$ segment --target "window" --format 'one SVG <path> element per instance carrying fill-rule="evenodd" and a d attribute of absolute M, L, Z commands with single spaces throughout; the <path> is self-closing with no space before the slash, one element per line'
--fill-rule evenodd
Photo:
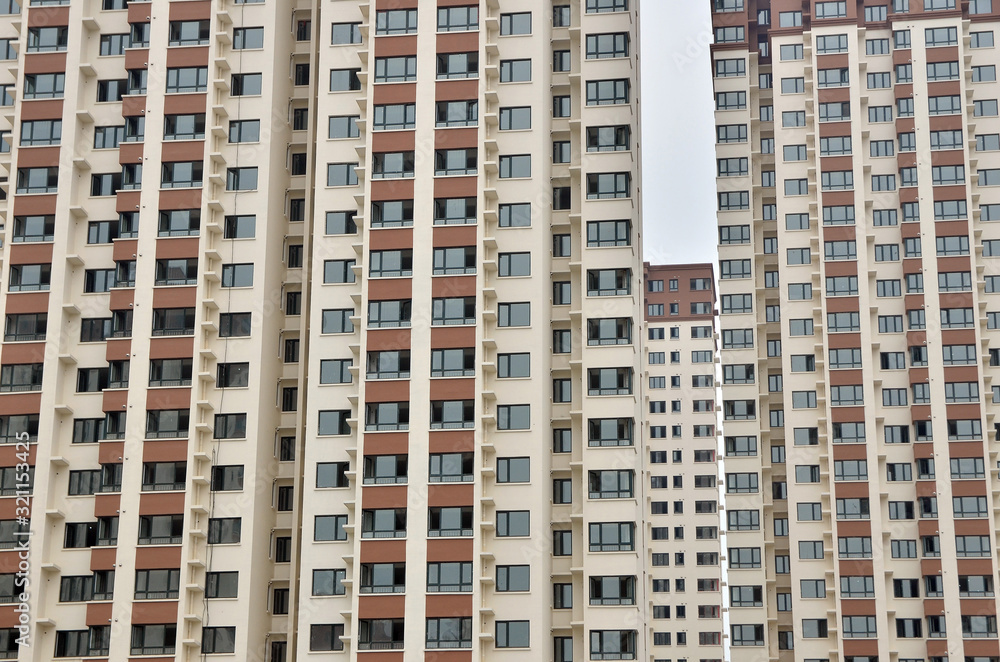
<path fill-rule="evenodd" d="M 996 66 L 993 65 L 972 66 L 972 82 L 996 82 Z M 958 78 L 958 64 L 956 61 L 954 64 L 953 78 Z"/>
<path fill-rule="evenodd" d="M 331 45 L 359 44 L 363 42 L 359 23 L 333 23 L 331 27 Z"/>
<path fill-rule="evenodd" d="M 316 515 L 314 522 L 314 541 L 320 542 L 325 541 L 347 541 L 347 534 L 344 527 L 347 523 L 347 515 Z M 370 533 L 375 517 L 371 514 L 382 512 L 390 514 L 389 525 L 394 521 L 391 515 L 396 511 L 367 511 L 362 512 L 365 528 L 361 537 L 376 537 Z M 405 512 L 403 518 L 404 534 L 405 532 Z"/>
<path fill-rule="evenodd" d="M 361 564 L 361 594 L 371 594 L 400 593 L 405 592 L 405 564 L 399 563 L 377 563 L 373 564 Z"/>
<path fill-rule="evenodd" d="M 56 145 L 60 143 L 62 124 L 61 120 L 25 120 L 21 123 L 20 146 Z M 95 149 L 103 148 L 102 133 L 95 129 Z M 118 132 L 112 132 L 113 140 L 118 139 Z M 108 148 L 118 147 L 116 141 L 114 145 L 107 145 Z M 106 127 L 112 130 L 119 127 Z"/>
<path fill-rule="evenodd" d="M 425 644 L 427 649 L 463 649 L 472 647 L 472 618 L 428 618 L 426 624 L 426 637 Z"/>
<path fill-rule="evenodd" d="M 187 21 L 172 21 L 169 23 L 168 40 L 168 45 L 173 46 L 202 45 L 208 44 L 210 39 L 210 20 L 189 20 Z"/>
<path fill-rule="evenodd" d="M 177 68 L 168 68 L 167 72 L 166 93 L 189 93 L 204 92 L 207 90 L 208 78 L 208 72 L 207 67 L 181 67 Z"/>
<path fill-rule="evenodd" d="M 529 511 L 498 511 L 496 518 L 496 533 L 497 537 L 526 537 L 530 535 L 530 515 Z M 471 521 L 471 511 L 470 513 L 470 523 Z"/>
<path fill-rule="evenodd" d="M 586 105 L 591 106 L 629 104 L 629 81 L 625 79 L 613 79 L 609 80 L 586 81 Z"/>
<path fill-rule="evenodd" d="M 312 575 L 312 594 L 314 597 L 321 596 L 334 596 L 346 594 L 346 588 L 343 583 L 346 578 L 346 570 L 340 569 L 315 569 Z"/>
<path fill-rule="evenodd" d="M 231 518 L 210 518 L 208 526 L 208 544 L 236 544 L 240 542 L 241 534 L 241 518 L 237 517 Z"/>
<path fill-rule="evenodd" d="M 994 595 L 994 584 L 992 576 L 988 575 L 961 575 L 959 578 L 959 586 L 960 596 L 965 597 L 990 597 Z"/>
<path fill-rule="evenodd" d="M 17 171 L 17 181 L 16 192 L 19 194 L 29 194 L 52 193 L 58 191 L 58 168 L 54 167 L 41 167 L 39 168 L 19 168 Z"/>
<path fill-rule="evenodd" d="M 930 115 L 948 115 L 962 113 L 963 106 L 959 96 L 955 95 L 953 96 L 933 96 L 928 98 L 928 109 Z"/>
<path fill-rule="evenodd" d="M 242 167 L 238 168 L 227 168 L 226 191 L 251 191 L 257 189 L 258 177 L 258 169 L 255 167 Z"/>
<path fill-rule="evenodd" d="M 731 646 L 764 646 L 764 625 L 749 625 L 731 624 Z"/>
<path fill-rule="evenodd" d="M 450 248 L 435 248 L 433 254 L 433 273 L 437 275 L 448 274 L 455 275 L 476 273 L 476 253 L 474 247 L 452 247 Z"/>
<path fill-rule="evenodd" d="M 358 650 L 397 650 L 404 648 L 404 619 L 361 619 L 359 623 Z M 378 564 L 382 565 L 392 565 L 390 564 Z"/>
<path fill-rule="evenodd" d="M 805 126 L 805 111 L 782 111 L 782 127 L 786 128 L 795 127 L 800 127 Z"/>
<path fill-rule="evenodd" d="M 458 297 L 456 298 L 436 298 L 432 300 L 432 325 L 463 325 L 475 323 L 475 297 Z M 410 301 L 401 302 L 370 302 L 369 319 L 369 326 L 372 326 L 372 316 L 371 305 L 376 304 L 394 304 L 392 313 L 402 304 L 404 307 L 405 325 L 409 324 Z M 399 326 L 399 323 L 392 323 L 391 326 Z"/>
<path fill-rule="evenodd" d="M 971 32 L 971 48 L 988 48 L 994 46 L 994 35 L 992 31 L 985 32 Z"/>
<path fill-rule="evenodd" d="M 365 431 L 400 431 L 408 429 L 409 419 L 409 402 L 379 402 L 377 403 L 367 403 L 365 407 Z"/>
<path fill-rule="evenodd" d="M 342 624 L 311 624 L 309 636 L 309 649 L 311 652 L 316 651 L 343 651 L 345 647 L 340 637 L 344 636 L 344 630 L 345 626 Z"/>
<path fill-rule="evenodd" d="M 393 35 L 415 33 L 417 29 L 417 13 L 416 9 L 403 9 L 399 10 L 388 10 L 378 11 L 376 15 L 376 35 Z"/>
<path fill-rule="evenodd" d="M 715 43 L 733 43 L 745 41 L 745 30 L 743 26 L 736 26 L 732 27 L 720 27 L 715 29 Z"/>
<path fill-rule="evenodd" d="M 508 178 L 527 178 L 531 176 L 531 159 L 530 155 L 501 155 L 499 159 L 499 175 L 501 179 Z"/>
<path fill-rule="evenodd" d="M 477 174 L 477 149 L 473 148 L 466 149 L 440 149 L 435 151 L 435 176 L 451 176 Z"/>
<path fill-rule="evenodd" d="M 259 142 L 260 138 L 260 120 L 240 120 L 238 121 L 230 121 L 229 126 L 229 143 L 236 143 Z M 186 118 L 190 117 L 195 118 L 195 125 L 194 129 L 196 133 L 200 133 L 199 137 L 204 138 L 204 114 L 196 116 L 168 116 L 168 122 L 170 117 L 182 118 Z"/>
<path fill-rule="evenodd" d="M 719 177 L 732 176 L 745 176 L 748 171 L 748 158 L 730 158 L 717 160 L 717 173 Z"/>
<path fill-rule="evenodd" d="M 64 93 L 65 79 L 65 73 L 41 73 L 39 74 L 28 74 L 24 76 L 24 99 L 41 99 L 62 98 Z"/>
<path fill-rule="evenodd" d="M 396 56 L 375 58 L 375 76 L 374 81 L 377 83 L 408 82 L 416 80 L 416 56 Z M 441 67 L 442 55 L 438 57 L 439 74 L 441 78 Z M 476 67 L 471 63 L 466 63 L 463 59 L 462 63 L 471 68 Z M 331 79 L 331 91 L 334 91 L 333 81 Z M 450 55 L 443 58 L 452 58 L 456 55 Z M 351 86 L 350 89 L 359 89 Z"/>
<path fill-rule="evenodd" d="M 817 86 L 821 88 L 849 86 L 849 69 L 845 68 L 839 68 L 837 69 L 819 69 L 817 73 Z"/>
<path fill-rule="evenodd" d="M 746 294 L 737 294 L 733 295 L 722 295 L 722 313 L 727 314 L 752 312 L 752 295 Z"/>
<path fill-rule="evenodd" d="M 478 53 L 459 53 L 437 54 L 437 76 L 438 80 L 453 79 L 478 78 Z"/>
<path fill-rule="evenodd" d="M 135 577 L 135 600 L 168 600 L 177 598 L 180 591 L 180 570 L 136 570 Z M 206 595 L 206 597 L 226 597 L 222 596 Z M 225 573 L 235 575 L 237 573 Z"/>
<path fill-rule="evenodd" d="M 531 59 L 510 59 L 510 60 L 500 60 L 500 83 L 531 82 Z"/>
<path fill-rule="evenodd" d="M 629 498 L 633 497 L 633 481 L 634 475 L 632 471 L 624 470 L 608 470 L 604 471 L 589 471 L 589 498 L 594 499 Z"/>
<path fill-rule="evenodd" d="M 429 482 L 436 483 L 469 482 L 473 481 L 473 457 L 471 453 L 448 453 L 444 454 L 430 454 Z"/>
<path fill-rule="evenodd" d="M 411 129 L 415 128 L 416 105 L 411 103 L 403 104 L 378 105 L 374 106 L 373 131 L 381 131 Z M 359 116 L 330 116 L 329 121 L 329 138 L 334 139 L 358 137 L 359 131 L 356 122 Z M 464 108 L 464 102 L 441 102 L 446 104 L 453 103 L 462 103 Z M 439 105 L 439 118 L 440 114 L 440 103 Z"/>
<path fill-rule="evenodd" d="M 472 535 L 473 515 L 471 507 L 430 507 L 428 511 L 428 537 L 467 537 Z"/>
<path fill-rule="evenodd" d="M 202 629 L 202 638 L 201 651 L 204 654 L 221 653 L 234 653 L 236 644 L 236 627 L 204 626 Z M 277 607 L 279 589 L 274 589 L 275 605 L 273 605 L 273 613 L 282 613 Z M 287 591 L 284 598 L 287 600 Z M 287 613 L 287 607 L 284 612 Z"/>
<path fill-rule="evenodd" d="M 133 625 L 131 637 L 131 655 L 174 655 L 176 640 L 176 624 L 155 624 L 153 625 Z"/>
<path fill-rule="evenodd" d="M 439 8 L 437 18 L 437 30 L 440 32 L 463 31 L 473 31 L 478 29 L 478 7 L 474 6 L 468 7 L 461 7 Z"/>
<path fill-rule="evenodd" d="M 331 69 L 330 74 L 330 92 L 356 91 L 362 89 L 359 77 L 360 69 Z M 407 78 L 407 59 L 412 60 L 413 66 L 410 76 L 415 75 L 415 56 L 414 58 L 380 58 L 382 75 L 383 79 L 387 78 L 391 74 L 398 74 L 403 81 Z M 395 60 L 393 68 L 388 68 L 387 59 Z M 259 85 L 256 94 L 260 94 Z M 388 82 L 383 80 L 378 82 Z"/>
<path fill-rule="evenodd" d="M 253 285 L 253 264 L 224 264 L 222 267 L 222 287 L 249 287 Z"/>
<path fill-rule="evenodd" d="M 526 648 L 530 647 L 529 630 L 530 621 L 498 621 L 496 624 L 495 648 Z"/>
<path fill-rule="evenodd" d="M 830 172 L 825 172 L 821 173 L 821 182 L 822 190 L 826 191 L 847 190 L 853 189 L 854 185 L 852 171 L 834 171 Z M 808 193 L 807 189 L 803 191 L 799 193 Z"/>
<path fill-rule="evenodd" d="M 997 635 L 997 625 L 996 616 L 981 616 L 961 615 L 962 631 L 963 638 L 995 638 Z"/>

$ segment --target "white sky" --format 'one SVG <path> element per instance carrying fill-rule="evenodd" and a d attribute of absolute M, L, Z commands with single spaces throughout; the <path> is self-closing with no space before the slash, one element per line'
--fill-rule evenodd
<path fill-rule="evenodd" d="M 717 239 L 715 210 L 714 106 L 709 48 L 712 37 L 709 1 L 705 0 L 642 0 L 641 9 L 641 94 L 643 175 L 644 259 L 653 263 L 714 262 Z"/>

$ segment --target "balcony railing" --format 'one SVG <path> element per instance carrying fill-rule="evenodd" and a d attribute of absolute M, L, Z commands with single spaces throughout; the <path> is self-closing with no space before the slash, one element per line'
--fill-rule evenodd
<path fill-rule="evenodd" d="M 131 649 L 131 655 L 145 655 L 149 656 L 154 655 L 175 655 L 175 646 L 159 646 L 155 647 L 151 646 L 133 646 Z"/>
<path fill-rule="evenodd" d="M 144 438 L 151 439 L 168 439 L 187 438 L 187 430 L 164 430 L 162 431 L 147 431 Z"/>
<path fill-rule="evenodd" d="M 143 483 L 142 487 L 142 491 L 183 491 L 186 486 L 185 482 L 175 482 L 173 483 Z"/>
<path fill-rule="evenodd" d="M 388 423 L 384 424 L 366 424 L 365 431 L 404 431 L 408 430 L 408 423 Z"/>
<path fill-rule="evenodd" d="M 596 389 L 592 388 L 588 390 L 588 396 L 605 396 L 628 395 L 632 394 L 632 388 L 598 388 Z"/>
<path fill-rule="evenodd" d="M 468 648 L 472 648 L 472 640 L 461 640 L 459 641 L 426 641 L 426 649 L 449 649 Z"/>
<path fill-rule="evenodd" d="M 432 370 L 431 377 L 462 377 L 475 376 L 475 369 L 452 369 L 450 370 Z"/>
<path fill-rule="evenodd" d="M 166 336 L 175 336 L 194 335 L 194 328 L 180 327 L 166 327 L 164 328 L 153 328 L 151 335 L 155 337 Z"/>
<path fill-rule="evenodd" d="M 394 530 L 384 531 L 380 530 L 378 531 L 362 531 L 362 539 L 377 539 L 400 538 L 406 537 L 406 530 Z"/>
<path fill-rule="evenodd" d="M 38 443 L 37 434 L 29 436 L 26 440 L 18 436 L 24 433 L 10 433 L 12 434 L 0 435 L 0 444 L 17 443 L 26 441 L 29 443 Z"/>
<path fill-rule="evenodd" d="M 404 647 L 404 641 L 376 642 L 371 642 L 359 641 L 358 646 L 358 650 L 402 650 Z"/>
<path fill-rule="evenodd" d="M 458 475 L 445 475 L 431 476 L 428 482 L 433 483 L 447 483 L 470 482 L 474 482 L 474 476 L 471 474 L 462 474 Z"/>
<path fill-rule="evenodd" d="M 0 384 L 0 392 L 22 392 L 41 391 L 41 384 Z"/>
<path fill-rule="evenodd" d="M 189 378 L 187 379 L 162 379 L 158 380 L 152 379 L 149 382 L 149 387 L 175 387 L 190 386 L 193 381 Z"/>
<path fill-rule="evenodd" d="M 393 585 L 362 585 L 360 589 L 360 594 L 380 594 L 401 593 L 405 592 L 405 584 L 395 584 Z"/>
<path fill-rule="evenodd" d="M 367 379 L 372 380 L 403 379 L 410 379 L 410 371 L 404 371 L 390 372 L 384 371 L 382 372 L 368 372 L 366 375 Z"/>
<path fill-rule="evenodd" d="M 633 446 L 633 440 L 630 438 L 616 438 L 614 439 L 591 439 L 587 442 L 589 447 L 606 447 L 629 446 Z"/>
<path fill-rule="evenodd" d="M 140 536 L 138 539 L 138 545 L 166 545 L 181 544 L 183 541 L 183 536 L 178 535 L 176 536 Z"/>
<path fill-rule="evenodd" d="M 635 605 L 635 599 L 631 597 L 616 598 L 612 598 L 596 598 L 590 600 L 590 605 L 597 606 L 610 606 Z"/>
<path fill-rule="evenodd" d="M 46 333 L 41 333 L 11 334 L 4 334 L 4 342 L 20 342 L 43 341 L 46 339 Z"/>
<path fill-rule="evenodd" d="M 382 485 L 403 484 L 407 484 L 407 476 L 394 476 L 372 477 L 367 476 L 363 478 L 363 485 Z"/>
<path fill-rule="evenodd" d="M 473 589 L 472 583 L 467 584 L 448 584 L 428 585 L 427 590 L 428 593 L 458 593 L 471 592 Z"/>
<path fill-rule="evenodd" d="M 475 420 L 462 421 L 432 421 L 430 425 L 430 429 L 469 429 L 475 427 Z"/>
<path fill-rule="evenodd" d="M 474 534 L 472 529 L 430 529 L 428 532 L 428 537 L 470 537 Z"/>
<path fill-rule="evenodd" d="M 154 286 L 170 286 L 193 285 L 197 285 L 197 278 L 163 278 L 154 280 Z"/>
<path fill-rule="evenodd" d="M 134 595 L 134 600 L 154 600 L 177 599 L 179 596 L 179 590 L 169 590 L 165 591 L 136 591 Z"/>

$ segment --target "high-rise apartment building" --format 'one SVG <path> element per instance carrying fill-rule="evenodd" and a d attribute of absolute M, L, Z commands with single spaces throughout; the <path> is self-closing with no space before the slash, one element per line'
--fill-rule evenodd
<path fill-rule="evenodd" d="M 3 123 L 9 123 L 0 163 L 8 164 L 0 306 L 5 322 L 0 369 L 0 549 L 0 657 L 11 659 L 203 660 L 206 656 L 268 662 L 367 657 L 379 660 L 627 660 L 647 657 L 647 602 L 641 329 L 642 282 L 639 213 L 637 0 L 151 0 L 0 0 Z M 30 646 L 18 647 L 18 544 L 29 531 Z M 29 519 L 16 498 L 34 480 Z"/>
<path fill-rule="evenodd" d="M 716 371 L 718 360 L 713 269 L 712 264 L 654 265 L 644 264 L 646 319 L 646 401 L 649 501 L 651 602 L 652 656 L 654 660 L 679 659 L 719 662 L 723 659 L 723 606 L 719 512 L 718 416 Z"/>
<path fill-rule="evenodd" d="M 716 110 L 728 587 L 733 657 L 740 660 L 994 662 L 1000 657 L 996 615 L 997 451 L 992 404 L 1000 399 L 992 380 L 1000 360 L 999 301 L 1000 211 L 1000 128 L 995 41 L 1000 25 L 1000 6 L 989 0 L 931 0 L 778 2 L 716 0 L 713 7 Z"/>

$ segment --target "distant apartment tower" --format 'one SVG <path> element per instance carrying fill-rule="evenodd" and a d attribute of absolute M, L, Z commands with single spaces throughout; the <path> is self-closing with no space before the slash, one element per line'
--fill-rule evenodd
<path fill-rule="evenodd" d="M 996 616 L 997 454 L 993 405 L 1000 399 L 992 380 L 1000 361 L 1000 264 L 1000 133 L 995 36 L 1000 26 L 1000 5 L 989 0 L 913 0 L 791 3 L 717 0 L 713 6 L 718 182 L 727 555 L 732 652 L 735 660 L 993 662 L 1000 657 Z"/>
<path fill-rule="evenodd" d="M 0 0 L 0 101 L 4 128 L 0 160 L 11 173 L 5 200 L 1 313 L 6 323 L 0 361 L 0 480 L 0 659 L 202 660 L 206 656 L 261 662 L 301 660 L 633 660 L 647 657 L 642 412 L 638 0 L 376 0 L 30 0 Z M 18 533 L 31 532 L 31 648 L 16 645 Z M 29 523 L 17 523 L 17 434 L 29 435 L 34 496 Z"/>
<path fill-rule="evenodd" d="M 709 264 L 645 265 L 646 347 L 645 358 L 648 383 L 646 395 L 649 507 L 648 516 L 650 558 L 651 600 L 652 657 L 656 660 L 680 658 L 720 662 L 723 656 L 723 605 L 720 540 L 719 475 L 716 376 L 718 357 L 713 266 Z"/>

